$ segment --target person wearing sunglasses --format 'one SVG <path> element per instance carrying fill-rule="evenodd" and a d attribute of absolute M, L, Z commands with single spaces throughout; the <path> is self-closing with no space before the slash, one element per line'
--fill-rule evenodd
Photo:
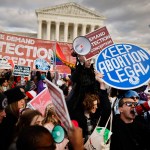
<path fill-rule="evenodd" d="M 120 113 L 116 115 L 114 115 L 112 129 L 113 135 L 112 133 L 111 141 L 110 150 L 149 150 L 150 148 L 150 142 L 148 141 L 150 133 L 150 127 L 148 126 L 143 122 L 138 119 L 137 118 L 135 111 L 135 110 L 138 105 L 139 98 L 138 93 L 132 90 L 128 90 L 130 91 L 125 92 L 124 96 L 119 99 L 118 108 L 118 109 Z"/>

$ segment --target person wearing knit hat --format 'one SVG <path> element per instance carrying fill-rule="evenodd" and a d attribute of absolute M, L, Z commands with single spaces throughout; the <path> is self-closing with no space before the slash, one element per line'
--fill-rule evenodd
<path fill-rule="evenodd" d="M 20 100 L 25 98 L 26 96 L 25 92 L 24 94 L 24 89 L 20 87 L 16 87 L 11 89 L 10 89 L 4 92 L 4 93 L 7 97 L 8 101 L 8 104 L 10 104 L 14 102 L 20 101 Z"/>
<path fill-rule="evenodd" d="M 10 89 L 4 92 L 4 93 L 7 97 L 8 101 L 8 105 L 5 110 L 6 112 L 6 116 L 3 120 L 1 124 L 0 133 L 0 149 L 4 150 L 8 149 L 9 146 L 12 141 L 13 135 L 14 132 L 13 132 L 17 122 L 20 115 L 20 110 L 24 109 L 26 105 L 26 96 L 22 87 L 17 87 Z"/>
<path fill-rule="evenodd" d="M 116 114 L 120 114 L 119 107 L 119 101 L 124 98 L 130 98 L 134 100 L 136 102 L 138 102 L 140 97 L 136 91 L 132 90 L 128 90 L 121 93 L 123 94 L 118 96 L 120 97 L 116 99 L 114 106 L 114 113 Z"/>
<path fill-rule="evenodd" d="M 125 91 L 124 98 L 128 98 L 135 99 L 133 100 L 138 102 L 139 98 L 140 98 L 137 92 L 133 90 L 128 90 L 126 93 Z"/>
<path fill-rule="evenodd" d="M 6 96 L 2 93 L 0 93 L 0 124 L 5 116 L 6 117 L 5 109 L 7 106 L 7 100 Z"/>

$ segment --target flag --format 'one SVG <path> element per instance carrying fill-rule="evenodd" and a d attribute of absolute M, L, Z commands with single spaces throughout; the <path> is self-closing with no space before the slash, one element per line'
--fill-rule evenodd
<path fill-rule="evenodd" d="M 64 65 L 64 64 L 56 55 L 56 65 Z"/>
<path fill-rule="evenodd" d="M 56 55 L 60 60 L 65 61 L 66 59 L 66 58 L 63 53 L 58 43 L 56 41 Z"/>
<path fill-rule="evenodd" d="M 65 65 L 69 67 L 74 68 L 75 66 L 75 64 L 73 64 L 67 61 L 65 56 L 62 51 L 58 43 L 56 41 L 56 65 Z"/>

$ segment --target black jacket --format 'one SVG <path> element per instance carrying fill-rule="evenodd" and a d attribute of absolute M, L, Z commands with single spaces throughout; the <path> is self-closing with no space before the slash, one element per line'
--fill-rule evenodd
<path fill-rule="evenodd" d="M 5 117 L 0 125 L 0 150 L 7 150 L 9 147 L 13 139 L 13 136 L 15 125 L 17 122 L 18 118 L 13 115 L 10 113 L 6 111 L 6 119 Z"/>
<path fill-rule="evenodd" d="M 67 103 L 67 105 L 70 115 L 71 115 L 78 109 L 82 109 L 82 103 L 86 93 L 98 93 L 99 91 L 99 84 L 96 80 L 95 77 L 94 69 L 92 65 L 91 68 L 86 68 L 80 64 L 76 67 L 76 68 L 74 72 L 73 72 L 71 76 L 71 80 L 73 84 L 73 88 L 72 90 L 66 99 Z"/>
<path fill-rule="evenodd" d="M 126 124 L 121 120 L 119 115 L 115 115 L 117 116 L 114 116 L 113 121 L 112 131 L 113 133 L 111 139 L 111 145 L 110 150 L 150 150 L 149 138 L 150 134 L 150 127 L 146 126 L 143 122 L 138 120 L 139 119 L 135 119 L 133 123 Z"/>

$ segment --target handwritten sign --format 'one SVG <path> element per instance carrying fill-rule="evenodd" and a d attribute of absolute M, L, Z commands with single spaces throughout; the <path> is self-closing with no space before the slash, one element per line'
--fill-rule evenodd
<path fill-rule="evenodd" d="M 101 51 L 96 60 L 95 67 L 96 69 L 104 75 L 103 79 L 105 83 L 115 88 L 122 89 L 132 89 L 137 88 L 147 83 L 150 78 L 150 57 L 149 53 L 145 50 L 135 45 L 129 44 L 115 44 L 108 47 Z"/>

